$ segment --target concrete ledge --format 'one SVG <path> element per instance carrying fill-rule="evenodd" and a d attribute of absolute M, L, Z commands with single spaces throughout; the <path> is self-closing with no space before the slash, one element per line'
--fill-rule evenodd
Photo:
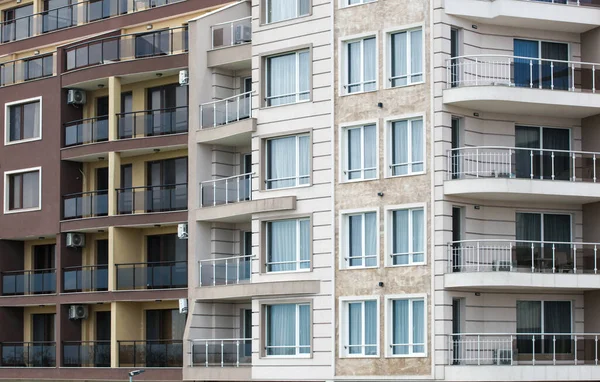
<path fill-rule="evenodd" d="M 283 211 L 296 209 L 296 196 L 287 196 L 283 197 L 270 198 L 239 202 L 209 207 L 203 207 L 196 210 L 196 220 L 205 222 L 212 221 L 228 222 L 233 223 L 246 221 L 252 217 L 252 214 L 267 212 Z"/>
<path fill-rule="evenodd" d="M 588 274 L 548 273 L 535 273 L 525 270 L 522 272 L 461 272 L 449 273 L 444 275 L 444 287 L 448 289 L 461 290 L 485 289 L 496 290 L 540 290 L 549 289 L 553 291 L 563 290 L 572 292 L 577 291 L 596 290 L 600 290 L 600 275 Z"/>
<path fill-rule="evenodd" d="M 214 67 L 221 67 L 234 70 L 246 66 L 250 67 L 250 63 L 252 55 L 252 43 L 245 43 L 211 50 L 207 52 L 207 65 L 209 68 Z"/>
<path fill-rule="evenodd" d="M 192 298 L 196 301 L 227 300 L 232 300 L 247 299 L 265 297 L 273 297 L 295 295 L 301 295 L 316 294 L 320 292 L 320 280 L 295 280 L 293 281 L 265 282 L 259 283 L 250 283 L 229 285 L 201 287 L 193 289 L 192 294 Z"/>
<path fill-rule="evenodd" d="M 251 141 L 252 133 L 256 131 L 256 118 L 249 118 L 212 128 L 204 128 L 196 131 L 196 143 L 208 143 L 217 145 L 234 146 L 239 146 L 250 145 Z"/>
<path fill-rule="evenodd" d="M 542 365 L 536 364 L 535 366 L 531 365 L 505 365 L 495 366 L 491 365 L 487 366 L 445 366 L 445 381 L 476 381 L 481 382 L 494 381 L 597 381 L 600 377 L 600 367 L 592 365 Z"/>
<path fill-rule="evenodd" d="M 227 367 L 213 366 L 209 367 L 199 366 L 194 367 L 185 367 L 183 370 L 183 380 L 200 381 L 246 381 L 251 380 L 252 367 L 248 366 L 232 367 Z"/>

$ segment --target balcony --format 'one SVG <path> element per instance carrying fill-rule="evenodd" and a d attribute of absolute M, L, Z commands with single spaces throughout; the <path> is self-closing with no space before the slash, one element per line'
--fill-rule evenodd
<path fill-rule="evenodd" d="M 63 344 L 63 367 L 110 367 L 111 359 L 111 348 L 110 341 L 65 341 Z"/>
<path fill-rule="evenodd" d="M 7 21 L 0 23 L 0 42 L 5 43 L 25 39 L 44 34 L 50 32 L 85 24 L 99 20 L 169 4 L 181 1 L 183 0 L 102 0 L 93 2 L 87 1 L 83 1 Z"/>
<path fill-rule="evenodd" d="M 210 102 L 200 105 L 200 128 L 197 132 L 197 143 L 205 143 L 232 146 L 249 145 L 252 135 L 256 130 L 256 118 L 251 118 L 252 108 L 252 100 L 253 92 L 247 92 L 221 100 Z"/>
<path fill-rule="evenodd" d="M 93 66 L 153 57 L 173 55 L 188 52 L 188 37 L 187 26 L 168 29 L 144 33 L 120 35 L 103 38 L 77 44 L 65 49 L 66 63 L 66 72 Z"/>
<path fill-rule="evenodd" d="M 108 116 L 99 116 L 101 117 L 96 117 L 78 120 L 67 123 L 64 125 L 65 131 L 65 140 L 64 147 L 68 147 L 87 144 L 91 143 L 104 142 L 108 140 Z"/>
<path fill-rule="evenodd" d="M 600 243 L 550 242 L 546 241 L 498 240 L 491 239 L 487 240 L 466 240 L 448 243 L 447 250 L 448 268 L 444 279 L 445 287 L 449 289 L 469 289 L 475 287 L 479 289 L 513 289 L 517 290 L 525 288 L 544 289 L 587 290 L 600 289 L 600 276 L 597 271 L 600 264 Z"/>
<path fill-rule="evenodd" d="M 548 1 L 498 0 L 487 1 L 477 0 L 450 0 L 444 3 L 446 13 L 481 23 L 511 27 L 519 27 L 526 26 L 533 29 L 551 30 L 576 33 L 583 33 L 599 26 L 600 12 L 600 3 L 596 0 L 552 0 Z"/>
<path fill-rule="evenodd" d="M 246 283 L 250 281 L 251 273 L 251 265 L 252 255 L 234 256 L 217 259 L 202 260 L 198 261 L 199 283 L 199 287 L 208 286 L 216 286 Z"/>
<path fill-rule="evenodd" d="M 117 285 L 117 290 L 131 290 L 162 289 L 187 288 L 187 261 L 167 261 L 165 262 L 133 263 L 121 264 L 115 264 Z"/>
<path fill-rule="evenodd" d="M 447 77 L 446 88 L 443 92 L 443 103 L 484 112 L 578 118 L 583 118 L 600 113 L 600 94 L 595 94 L 600 81 L 595 68 L 600 68 L 600 64 L 510 56 L 480 55 L 454 57 L 446 61 Z"/>
<path fill-rule="evenodd" d="M 55 269 L 37 269 L 35 270 L 7 271 L 0 273 L 2 280 L 2 296 L 18 296 L 27 295 L 50 294 L 56 293 L 56 273 Z"/>
<path fill-rule="evenodd" d="M 64 218 L 65 220 L 72 219 L 77 219 L 104 216 L 108 216 L 108 190 L 101 190 L 97 191 L 94 191 L 70 194 L 63 196 Z"/>
<path fill-rule="evenodd" d="M 183 365 L 183 344 L 182 340 L 147 340 L 145 341 L 118 341 L 119 363 L 119 367 L 157 367 L 161 368 L 170 367 L 181 368 Z"/>
<path fill-rule="evenodd" d="M 251 17 L 249 16 L 244 18 L 213 25 L 211 27 L 212 45 L 212 49 L 207 52 L 207 67 L 219 67 L 229 70 L 240 70 L 246 68 L 250 69 L 251 51 L 252 32 L 251 23 Z"/>
<path fill-rule="evenodd" d="M 488 146 L 483 147 L 466 147 L 450 150 L 447 154 L 447 179 L 444 184 L 444 194 L 487 200 L 553 202 L 582 204 L 600 200 L 600 168 L 597 168 L 596 159 L 600 159 L 600 153 L 591 152 Z"/>
<path fill-rule="evenodd" d="M 55 342 L 2 342 L 0 345 L 0 367 L 56 367 L 56 346 Z"/>
<path fill-rule="evenodd" d="M 92 266 L 85 266 L 67 267 L 63 268 L 63 291 L 66 293 L 83 292 L 108 291 L 108 265 L 94 265 Z"/>
<path fill-rule="evenodd" d="M 252 197 L 251 182 L 253 173 L 248 173 L 229 177 L 206 181 L 200 183 L 201 201 L 201 207 L 223 205 L 242 202 L 243 201 L 250 201 Z"/>
<path fill-rule="evenodd" d="M 449 380 L 485 381 L 498 380 L 498 375 L 502 375 L 502 380 L 520 380 L 524 381 L 537 380 L 597 380 L 600 376 L 598 368 L 598 333 L 497 333 L 458 333 L 448 336 L 449 354 L 448 365 L 445 369 L 445 378 Z"/>
<path fill-rule="evenodd" d="M 26 82 L 53 76 L 56 74 L 56 52 L 48 54 L 28 57 L 0 63 L 0 87 Z"/>
<path fill-rule="evenodd" d="M 117 209 L 118 214 L 133 214 L 163 212 L 179 211 L 187 209 L 187 183 L 152 186 L 146 186 L 116 189 L 117 195 Z"/>
<path fill-rule="evenodd" d="M 183 133 L 188 131 L 188 106 L 184 106 L 173 108 L 146 110 L 127 113 L 123 113 L 117 114 L 118 139 L 127 139 Z"/>

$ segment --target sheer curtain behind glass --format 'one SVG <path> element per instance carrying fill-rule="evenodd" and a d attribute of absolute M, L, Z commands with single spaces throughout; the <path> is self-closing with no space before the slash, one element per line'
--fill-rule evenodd
<path fill-rule="evenodd" d="M 376 266 L 377 260 L 376 246 L 377 234 L 376 212 L 369 213 L 353 215 L 348 216 L 348 233 L 349 237 L 348 264 L 351 267 Z M 364 240 L 364 249 L 363 247 Z"/>
<path fill-rule="evenodd" d="M 274 189 L 278 188 L 291 187 L 296 185 L 295 175 L 296 171 L 296 162 L 297 158 L 296 151 L 296 138 L 295 136 L 273 139 L 267 141 L 267 176 L 266 185 L 268 189 Z"/>
<path fill-rule="evenodd" d="M 424 256 L 425 238 L 424 233 L 425 229 L 424 218 L 424 209 L 415 209 L 411 210 L 412 220 L 412 262 L 417 263 L 424 262 Z"/>
<path fill-rule="evenodd" d="M 423 148 L 424 144 L 423 139 L 423 121 L 419 119 L 410 121 L 411 127 L 411 155 L 412 169 L 412 173 L 424 171 L 423 154 Z"/>
<path fill-rule="evenodd" d="M 392 353 L 395 355 L 402 355 L 409 354 L 409 300 L 394 300 L 392 303 Z"/>
<path fill-rule="evenodd" d="M 290 271 L 296 270 L 297 220 L 281 220 L 267 223 L 268 256 L 267 263 L 267 272 Z"/>
<path fill-rule="evenodd" d="M 306 15 L 310 12 L 310 0 L 269 0 L 267 4 L 267 23 L 271 23 L 290 19 Z"/>
<path fill-rule="evenodd" d="M 350 128 L 346 130 L 347 142 L 347 164 L 346 175 L 348 180 L 361 179 L 372 179 L 376 177 L 376 162 L 377 158 L 376 145 L 376 130 L 375 125 L 367 125 L 360 127 Z"/>
<path fill-rule="evenodd" d="M 348 303 L 348 354 L 353 355 L 375 355 L 377 352 L 377 308 L 376 301 L 360 301 Z"/>
<path fill-rule="evenodd" d="M 424 307 L 424 300 L 412 300 L 412 322 L 413 326 L 412 331 L 412 341 L 413 345 L 412 349 L 412 353 L 424 353 L 425 349 L 425 330 Z"/>
<path fill-rule="evenodd" d="M 295 102 L 296 98 L 296 62 L 297 60 L 296 53 L 289 54 L 268 58 L 267 73 L 267 79 L 268 83 L 267 92 L 267 106 L 276 106 Z"/>
<path fill-rule="evenodd" d="M 267 355 L 296 355 L 296 304 L 280 304 L 278 305 L 272 305 L 267 307 L 267 331 L 266 335 L 267 339 L 266 343 L 267 347 L 266 351 Z"/>
<path fill-rule="evenodd" d="M 363 90 L 368 91 L 376 90 L 376 75 L 377 71 L 376 66 L 376 38 L 369 38 L 364 40 L 363 41 L 363 53 L 364 69 L 363 79 L 364 83 Z"/>
<path fill-rule="evenodd" d="M 406 120 L 396 121 L 391 124 L 391 159 L 390 168 L 393 176 L 402 175 L 424 171 L 424 138 L 423 123 L 422 119 L 417 119 L 413 120 Z"/>
<path fill-rule="evenodd" d="M 363 304 L 360 302 L 353 303 L 348 303 L 348 310 L 349 333 L 348 354 L 362 354 L 363 348 L 362 338 L 363 338 L 362 332 L 363 328 L 362 317 L 362 310 Z"/>

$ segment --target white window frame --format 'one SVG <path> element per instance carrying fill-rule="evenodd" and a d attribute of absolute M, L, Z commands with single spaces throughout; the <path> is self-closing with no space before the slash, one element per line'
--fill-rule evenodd
<path fill-rule="evenodd" d="M 379 88 L 379 70 L 378 66 L 379 60 L 379 55 L 378 36 L 376 31 L 355 36 L 351 36 L 341 41 L 341 58 L 340 63 L 341 67 L 339 72 L 342 76 L 340 83 L 340 96 L 352 95 L 377 91 Z M 361 82 L 351 85 L 356 85 L 360 84 L 360 91 L 349 92 L 349 88 L 348 53 L 348 44 L 360 42 L 360 57 L 361 55 L 360 64 Z M 364 78 L 364 40 L 371 38 L 375 39 L 375 79 L 374 81 L 375 89 L 371 90 L 364 90 L 365 83 Z"/>
<path fill-rule="evenodd" d="M 339 323 L 341 339 L 339 342 L 339 350 L 340 358 L 380 358 L 380 300 L 378 297 L 370 296 L 356 296 L 354 297 L 340 297 L 339 302 L 339 312 L 341 312 L 339 319 Z M 349 320 L 348 316 L 350 303 L 362 303 L 362 346 L 362 353 L 358 354 L 349 354 L 348 346 L 350 335 Z M 376 336 L 377 340 L 375 345 L 377 350 L 375 355 L 364 355 L 365 339 L 365 307 L 364 303 L 367 301 L 376 301 Z"/>
<path fill-rule="evenodd" d="M 266 221 L 264 226 L 265 228 L 265 257 L 264 261 L 266 274 L 279 274 L 286 273 L 309 272 L 312 268 L 312 228 L 311 219 L 308 217 L 299 217 L 295 218 L 272 220 Z M 296 252 L 295 268 L 294 270 L 276 271 L 269 271 L 268 268 L 270 264 L 291 264 L 288 262 L 269 262 L 269 233 L 268 224 L 279 222 L 294 220 L 296 224 Z M 301 255 L 300 250 L 301 248 L 300 222 L 307 221 L 309 226 L 309 243 L 306 244 L 309 246 L 309 260 L 301 260 Z M 301 268 L 300 265 L 308 262 L 308 268 Z"/>
<path fill-rule="evenodd" d="M 296 10 L 295 16 L 285 19 L 274 21 L 269 21 L 269 7 L 272 1 L 273 0 L 265 0 L 264 11 L 264 24 L 267 25 L 274 24 L 291 20 L 297 19 L 303 17 L 310 16 L 312 11 L 312 0 L 308 0 L 308 13 L 304 14 L 299 14 L 300 6 L 299 2 L 302 0 L 294 0 L 295 4 L 295 12 Z"/>
<path fill-rule="evenodd" d="M 283 106 L 307 102 L 311 102 L 312 92 L 312 65 L 311 52 L 309 48 L 266 56 L 264 60 L 265 66 L 265 74 L 264 72 L 265 85 L 264 89 L 265 91 L 264 104 L 266 108 Z M 282 56 L 295 54 L 296 64 L 295 86 L 296 85 L 295 93 L 286 95 L 268 96 L 270 65 L 270 59 Z M 308 90 L 301 92 L 300 89 L 300 53 L 308 53 L 308 66 L 309 70 L 308 77 Z M 295 101 L 287 103 L 274 105 L 269 105 L 269 100 L 272 98 L 280 98 L 287 97 L 295 96 Z M 300 94 L 306 94 L 308 95 L 307 99 L 300 99 Z"/>
<path fill-rule="evenodd" d="M 43 128 L 42 123 L 43 119 L 42 116 L 43 110 L 42 97 L 41 96 L 37 97 L 33 97 L 28 99 L 24 99 L 7 103 L 5 103 L 5 107 L 4 111 L 5 115 L 4 127 L 5 133 L 5 146 L 18 144 L 41 140 Z M 39 128 L 40 132 L 38 137 L 23 139 L 22 140 L 10 141 L 10 115 L 9 111 L 10 107 L 15 106 L 31 103 L 39 101 Z"/>
<path fill-rule="evenodd" d="M 385 77 L 385 88 L 389 89 L 406 87 L 425 83 L 425 68 L 426 64 L 425 59 L 425 29 L 423 24 L 414 24 L 390 29 L 385 31 L 385 40 L 386 44 L 385 51 L 386 58 L 385 59 Z M 405 85 L 392 86 L 392 59 L 393 55 L 392 48 L 392 34 L 401 33 L 403 32 L 408 33 L 407 38 L 407 79 L 407 84 Z M 411 73 L 412 67 L 411 68 L 412 49 L 410 35 L 413 31 L 418 31 L 419 29 L 422 33 L 422 46 L 421 50 L 422 54 L 421 61 L 422 65 L 421 72 Z M 411 76 L 420 73 L 423 80 L 419 81 L 411 82 Z"/>
<path fill-rule="evenodd" d="M 371 121 L 358 122 L 351 124 L 344 124 L 340 125 L 341 130 L 340 151 L 342 154 L 342 160 L 340 163 L 340 178 L 342 182 L 352 182 L 367 181 L 379 179 L 379 125 L 376 119 Z M 354 172 L 360 171 L 362 177 L 354 179 L 349 179 L 348 173 L 350 172 L 348 168 L 348 160 L 349 156 L 348 149 L 348 130 L 361 128 L 361 158 L 362 168 L 358 170 L 351 170 Z M 364 163 L 365 156 L 364 133 L 364 127 L 374 125 L 375 131 L 375 148 L 376 162 L 374 168 L 365 168 Z M 365 178 L 364 175 L 365 170 L 371 170 L 371 169 L 375 170 L 375 177 L 371 178 Z"/>
<path fill-rule="evenodd" d="M 358 209 L 340 211 L 340 226 L 342 229 L 340 236 L 340 248 L 342 248 L 340 258 L 340 269 L 354 269 L 375 268 L 379 268 L 380 264 L 379 253 L 380 246 L 379 241 L 380 232 L 379 221 L 380 218 L 378 209 L 368 208 Z M 363 238 L 362 243 L 363 249 L 361 258 L 363 261 L 361 266 L 350 266 L 349 257 L 349 222 L 349 217 L 354 215 L 362 215 L 362 232 Z M 364 238 L 365 232 L 365 219 L 363 215 L 367 213 L 375 213 L 376 227 L 376 234 L 377 238 L 376 243 L 376 264 L 373 266 L 365 266 L 367 256 L 366 258 L 364 255 L 364 250 L 365 242 Z"/>
<path fill-rule="evenodd" d="M 355 4 L 349 4 L 349 0 L 339 0 L 339 8 L 348 8 L 363 5 L 375 2 L 379 1 L 377 0 L 359 0 L 361 1 Z"/>
<path fill-rule="evenodd" d="M 413 204 L 393 205 L 385 207 L 385 215 L 384 219 L 386 240 L 385 241 L 385 267 L 404 267 L 420 265 L 427 265 L 427 243 L 428 239 L 427 230 L 427 207 L 425 203 L 415 203 Z M 393 222 L 393 211 L 405 210 L 409 211 L 409 250 L 409 264 L 393 264 L 393 241 L 394 237 Z M 412 236 L 413 232 L 413 222 L 412 211 L 422 209 L 423 211 L 423 262 L 413 262 L 412 259 L 415 253 L 413 250 L 414 245 Z"/>
<path fill-rule="evenodd" d="M 312 139 L 310 133 L 302 133 L 298 134 L 273 137 L 265 139 L 264 147 L 265 151 L 265 160 L 264 171 L 265 177 L 264 179 L 265 183 L 264 190 L 266 191 L 286 189 L 311 186 L 312 176 Z M 270 162 L 268 146 L 268 142 L 274 140 L 287 138 L 290 137 L 296 137 L 296 163 L 295 176 L 286 178 L 276 179 L 269 179 L 267 169 Z M 300 173 L 300 137 L 308 137 L 308 157 L 309 161 L 308 168 L 308 175 L 304 176 L 300 176 L 299 171 Z M 273 188 L 268 186 L 269 182 L 287 180 L 291 179 L 295 179 L 295 185 L 284 187 Z M 306 177 L 308 178 L 308 182 L 304 184 L 300 184 L 300 179 Z"/>
<path fill-rule="evenodd" d="M 385 178 L 405 177 L 409 176 L 422 175 L 426 173 L 427 165 L 426 159 L 427 155 L 426 139 L 427 133 L 425 114 L 410 114 L 412 115 L 398 116 L 385 119 L 387 147 L 385 151 L 385 163 L 386 169 L 385 174 Z M 392 135 L 393 123 L 403 121 L 408 121 L 408 133 L 409 151 L 407 157 L 409 158 L 409 162 L 403 163 L 392 164 L 393 154 L 393 144 Z M 423 155 L 421 162 L 411 162 L 412 153 L 413 149 L 412 144 L 412 121 L 417 121 L 422 120 L 422 131 L 423 135 L 422 139 L 423 145 L 422 149 Z M 423 163 L 423 170 L 414 172 L 409 171 L 407 174 L 393 175 L 393 167 L 405 164 L 411 166 L 418 163 Z"/>
<path fill-rule="evenodd" d="M 386 350 L 385 355 L 386 358 L 420 358 L 427 357 L 428 351 L 428 311 L 427 294 L 407 294 L 403 295 L 385 295 L 385 318 L 385 346 Z M 409 300 L 409 344 L 411 351 L 409 354 L 393 354 L 392 346 L 393 344 L 393 302 L 399 300 Z M 414 345 L 421 345 L 412 343 L 413 339 L 413 301 L 423 301 L 424 307 L 423 317 L 424 323 L 424 334 L 423 353 L 413 353 L 412 349 Z"/>
<path fill-rule="evenodd" d="M 42 209 L 42 166 L 8 171 L 4 172 L 4 214 L 10 214 L 30 212 L 34 211 L 38 211 Z M 34 208 L 19 209 L 11 210 L 9 209 L 10 191 L 10 185 L 9 179 L 10 175 L 20 174 L 38 171 L 38 184 L 39 188 L 38 193 L 38 207 Z"/>
<path fill-rule="evenodd" d="M 312 326 L 313 322 L 312 315 L 312 304 L 309 302 L 283 302 L 279 303 L 266 303 L 263 305 L 265 313 L 264 316 L 265 332 L 264 345 L 264 358 L 308 358 L 312 357 L 313 346 L 312 337 Z M 268 355 L 268 336 L 269 316 L 268 311 L 269 306 L 280 305 L 285 305 L 288 304 L 293 304 L 296 308 L 296 316 L 295 323 L 296 321 L 295 336 L 295 345 L 296 355 Z M 300 347 L 308 347 L 306 346 L 300 346 L 300 306 L 308 306 L 309 310 L 309 346 L 308 344 L 309 352 L 307 353 L 300 353 L 299 351 Z"/>

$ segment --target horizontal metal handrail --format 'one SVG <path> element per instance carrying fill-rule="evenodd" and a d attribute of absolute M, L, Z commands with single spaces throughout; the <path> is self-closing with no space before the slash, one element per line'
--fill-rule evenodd
<path fill-rule="evenodd" d="M 91 121 L 104 120 L 108 119 L 108 115 L 102 115 L 104 116 L 100 116 L 85 118 L 64 123 L 64 126 L 79 124 L 83 122 Z"/>
<path fill-rule="evenodd" d="M 164 184 L 158 185 L 138 186 L 132 187 L 116 188 L 117 191 L 132 190 L 141 190 L 157 188 L 175 187 L 178 186 L 187 186 L 187 183 L 179 183 L 175 184 Z"/>
<path fill-rule="evenodd" d="M 118 113 L 117 112 L 117 116 L 121 116 L 128 115 L 144 113 L 153 113 L 167 111 L 165 112 L 170 112 L 181 109 L 185 109 L 189 107 L 187 106 L 177 106 L 179 107 L 159 108 L 155 109 L 151 109 L 136 111 Z"/>
<path fill-rule="evenodd" d="M 218 100 L 206 102 L 201 104 L 201 106 L 215 104 L 219 103 L 223 103 L 230 100 L 241 97 L 249 95 L 255 92 L 256 91 L 249 91 L 247 92 L 238 94 L 233 96 Z"/>
<path fill-rule="evenodd" d="M 105 264 L 100 264 L 102 265 L 86 265 L 74 266 L 62 267 L 63 271 L 77 270 L 84 269 L 107 269 L 109 265 Z"/>
<path fill-rule="evenodd" d="M 251 277 L 251 262 L 255 256 L 253 255 L 244 255 L 240 256 L 233 256 L 221 258 L 198 260 L 199 287 L 208 286 L 238 284 L 243 281 L 248 281 Z"/>
<path fill-rule="evenodd" d="M 108 193 L 109 190 L 107 189 L 103 190 L 99 190 L 80 192 L 67 194 L 63 195 L 63 198 L 75 197 L 79 196 L 92 195 L 100 194 L 104 194 Z"/>
<path fill-rule="evenodd" d="M 56 268 L 46 268 L 42 269 L 34 269 L 24 270 L 4 271 L 0 271 L 0 274 L 13 274 L 24 273 L 22 274 L 29 273 L 36 273 L 49 272 L 56 271 Z"/>
<path fill-rule="evenodd" d="M 211 25 L 211 49 L 233 46 L 238 44 L 247 43 L 251 40 L 251 35 L 248 40 L 244 40 L 244 35 L 240 36 L 240 40 L 236 42 L 235 35 L 235 27 L 241 25 L 246 27 L 251 28 L 251 16 L 229 21 Z M 216 40 L 215 31 L 220 29 L 222 32 L 219 36 L 219 40 Z M 220 41 L 222 44 L 215 44 L 215 41 Z"/>
<path fill-rule="evenodd" d="M 103 37 L 87 41 L 74 44 L 69 46 L 64 49 L 71 50 L 79 47 L 109 40 L 119 39 L 125 37 L 129 37 L 147 34 L 156 33 L 163 31 L 188 30 L 186 25 L 181 27 L 172 27 L 167 29 L 161 30 L 153 30 L 145 32 L 139 32 Z"/>
<path fill-rule="evenodd" d="M 230 366 L 250 365 L 252 362 L 252 338 L 228 338 L 226 339 L 189 339 L 191 347 L 190 356 L 190 364 L 192 367 L 197 366 L 202 366 L 206 367 L 215 366 L 219 367 Z"/>
<path fill-rule="evenodd" d="M 252 98 L 255 91 L 249 91 L 244 93 L 238 94 L 224 99 L 207 102 L 200 105 L 200 129 L 205 128 L 210 128 L 224 125 L 246 119 L 251 117 L 252 109 Z M 229 107 L 233 102 L 236 105 Z"/>
<path fill-rule="evenodd" d="M 600 63 L 587 62 L 583 61 L 564 60 L 552 59 L 536 58 L 530 57 L 509 55 L 487 54 L 479 54 L 475 55 L 467 55 L 457 56 L 450 58 L 446 59 L 446 61 L 450 61 L 459 59 L 472 58 L 472 59 L 479 58 L 507 58 L 529 60 L 546 62 L 563 63 L 571 63 L 585 65 L 595 65 L 600 67 Z"/>
<path fill-rule="evenodd" d="M 223 178 L 209 180 L 200 182 L 200 206 L 203 207 L 236 203 L 244 201 L 252 200 L 252 178 L 256 173 L 252 172 Z"/>
<path fill-rule="evenodd" d="M 47 56 L 54 55 L 58 52 L 55 50 L 53 51 L 37 55 L 29 56 L 0 62 L 0 66 L 17 63 L 18 62 L 22 62 L 42 57 Z"/>
<path fill-rule="evenodd" d="M 121 263 L 115 264 L 116 267 L 121 266 L 128 266 L 147 265 L 154 266 L 165 265 L 183 263 L 187 263 L 187 260 L 181 260 L 177 261 L 169 261 L 149 262 L 139 262 L 125 263 Z"/>
<path fill-rule="evenodd" d="M 217 26 L 226 25 L 237 22 L 245 20 L 251 20 L 252 17 L 250 16 L 246 16 L 248 17 L 244 17 L 233 20 L 223 22 L 214 24 L 211 25 L 211 27 Z"/>

